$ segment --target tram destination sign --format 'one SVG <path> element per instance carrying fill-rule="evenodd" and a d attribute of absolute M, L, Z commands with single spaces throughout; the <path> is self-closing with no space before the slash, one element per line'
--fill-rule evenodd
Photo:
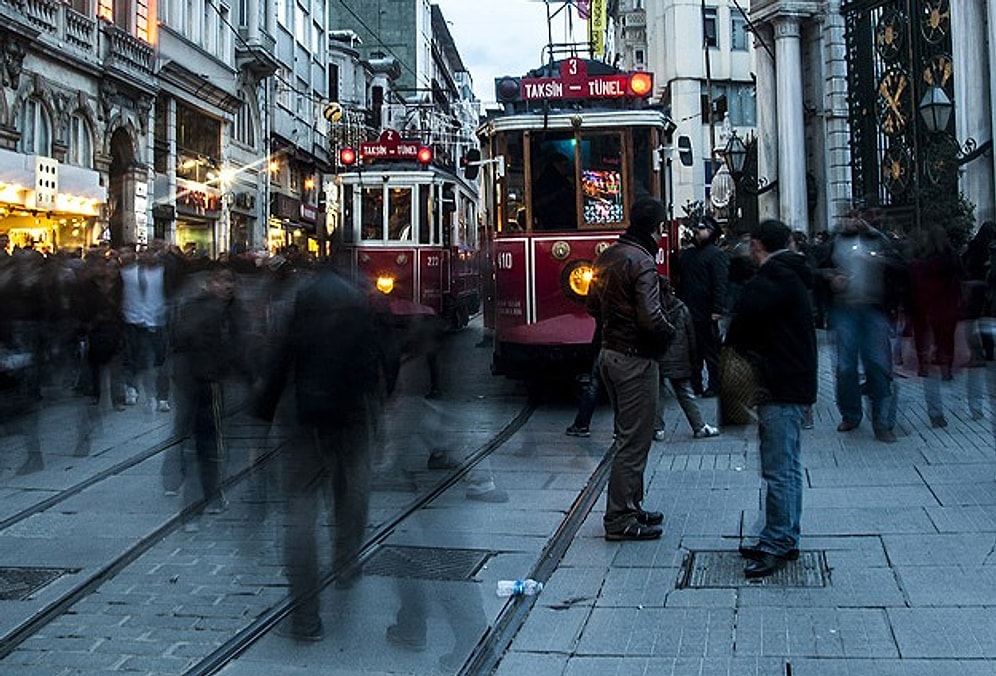
<path fill-rule="evenodd" d="M 570 57 L 560 63 L 560 77 L 521 78 L 520 83 L 520 95 L 523 100 L 558 99 L 621 98 L 635 95 L 630 89 L 631 76 L 627 74 L 588 75 L 586 61 Z"/>
<path fill-rule="evenodd" d="M 360 154 L 363 159 L 376 160 L 413 160 L 418 159 L 419 150 L 422 146 L 421 142 L 414 140 L 402 139 L 399 133 L 395 130 L 388 129 L 382 132 L 377 142 L 366 142 L 359 144 Z"/>

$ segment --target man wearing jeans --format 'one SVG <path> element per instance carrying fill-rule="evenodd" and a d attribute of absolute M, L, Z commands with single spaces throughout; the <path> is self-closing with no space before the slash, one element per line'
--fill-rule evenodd
<path fill-rule="evenodd" d="M 655 257 L 658 249 L 657 238 L 666 216 L 665 207 L 655 198 L 642 198 L 630 208 L 630 225 L 615 244 L 604 251 L 595 260 L 592 284 L 587 303 L 588 310 L 601 328 L 600 370 L 613 408 L 615 439 L 603 522 L 606 540 L 647 540 L 661 537 L 663 513 L 643 510 L 644 472 L 654 433 L 654 422 L 659 394 L 657 358 L 665 350 L 674 332 L 661 307 Z"/>
<path fill-rule="evenodd" d="M 815 402 L 817 390 L 817 347 L 809 291 L 812 284 L 812 274 L 804 256 L 787 249 L 791 230 L 778 220 L 766 220 L 753 229 L 750 244 L 751 254 L 759 266 L 758 274 L 747 283 L 737 304 L 727 337 L 727 343 L 751 362 L 756 371 L 759 444 L 762 474 L 766 484 L 765 521 L 756 546 L 742 546 L 739 551 L 746 558 L 745 575 L 749 578 L 767 577 L 781 569 L 787 561 L 798 557 L 802 506 L 802 473 L 800 436 L 805 408 Z"/>

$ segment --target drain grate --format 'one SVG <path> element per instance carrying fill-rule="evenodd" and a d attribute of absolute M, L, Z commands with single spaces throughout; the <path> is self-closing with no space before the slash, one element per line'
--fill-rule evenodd
<path fill-rule="evenodd" d="M 677 588 L 725 588 L 749 586 L 794 587 L 826 587 L 828 578 L 828 569 L 823 551 L 802 551 L 798 560 L 788 562 L 784 568 L 769 577 L 758 580 L 747 580 L 743 575 L 744 560 L 737 551 L 727 551 L 691 551 L 685 558 L 682 565 Z"/>
<path fill-rule="evenodd" d="M 74 569 L 48 568 L 32 568 L 0 567 L 0 600 L 26 600 L 31 594 L 65 574 L 78 572 Z"/>
<path fill-rule="evenodd" d="M 433 580 L 462 581 L 470 579 L 495 552 L 486 550 L 400 546 L 388 545 L 380 548 L 363 566 L 364 574 L 394 577 Z"/>

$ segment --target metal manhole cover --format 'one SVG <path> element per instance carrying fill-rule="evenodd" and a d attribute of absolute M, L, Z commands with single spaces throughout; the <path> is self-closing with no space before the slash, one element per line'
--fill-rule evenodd
<path fill-rule="evenodd" d="M 677 588 L 724 588 L 750 586 L 795 587 L 826 587 L 828 578 L 828 569 L 823 551 L 802 551 L 798 560 L 788 562 L 784 568 L 769 577 L 758 580 L 747 580 L 743 572 L 745 562 L 738 551 L 725 551 L 693 551 L 686 555 L 682 565 Z"/>
<path fill-rule="evenodd" d="M 402 546 L 387 545 L 380 548 L 363 566 L 364 574 L 417 579 L 460 581 L 470 579 L 495 552 L 485 550 Z"/>
<path fill-rule="evenodd" d="M 65 574 L 78 572 L 74 569 L 48 568 L 30 568 L 0 567 L 0 600 L 26 600 L 31 594 Z"/>

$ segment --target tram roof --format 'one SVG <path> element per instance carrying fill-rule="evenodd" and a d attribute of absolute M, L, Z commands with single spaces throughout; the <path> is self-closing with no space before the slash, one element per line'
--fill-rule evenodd
<path fill-rule="evenodd" d="M 669 114 L 662 109 L 648 108 L 637 110 L 609 110 L 603 111 L 581 110 L 567 110 L 552 112 L 546 115 L 537 113 L 508 115 L 504 116 L 499 115 L 488 119 L 476 130 L 479 137 L 487 137 L 499 131 L 519 131 L 543 129 L 572 129 L 578 126 L 576 119 L 581 118 L 581 129 L 604 128 L 615 128 L 629 126 L 657 126 L 666 127 L 673 124 Z"/>

